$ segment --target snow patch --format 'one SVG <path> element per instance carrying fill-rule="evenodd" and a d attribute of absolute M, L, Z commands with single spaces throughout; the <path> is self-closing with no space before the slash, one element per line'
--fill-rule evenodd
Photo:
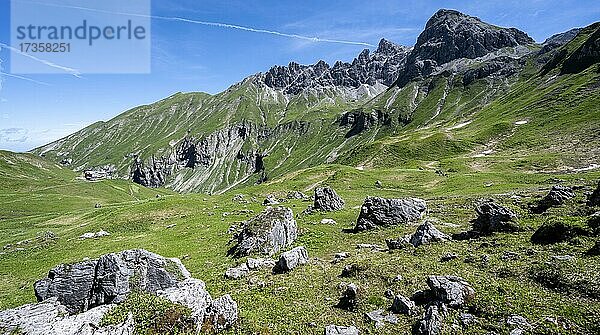
<path fill-rule="evenodd" d="M 458 129 L 462 128 L 470 124 L 471 123 L 473 122 L 471 121 L 468 121 L 461 123 L 448 128 L 447 129 L 447 130 L 451 130 Z"/>

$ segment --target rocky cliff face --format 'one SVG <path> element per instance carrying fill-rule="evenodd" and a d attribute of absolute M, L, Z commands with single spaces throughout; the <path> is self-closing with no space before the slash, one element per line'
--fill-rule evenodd
<path fill-rule="evenodd" d="M 406 59 L 406 64 L 395 84 L 403 86 L 413 79 L 429 75 L 435 71 L 438 66 L 460 58 L 474 59 L 506 47 L 513 47 L 535 43 L 527 34 L 514 28 L 501 28 L 486 23 L 475 17 L 469 16 L 453 10 L 440 10 L 432 16 L 426 25 L 425 29 L 419 36 L 415 46 Z"/>
<path fill-rule="evenodd" d="M 410 49 L 382 39 L 379 44 L 377 49 L 372 55 L 368 49 L 363 50 L 351 63 L 337 61 L 332 68 L 322 60 L 313 65 L 303 65 L 293 62 L 286 66 L 274 66 L 266 73 L 260 77 L 266 85 L 272 88 L 285 91 L 285 93 L 295 95 L 308 88 L 337 86 L 342 87 L 357 88 L 362 85 L 373 85 L 380 84 L 389 86 L 395 81 L 399 71 L 404 65 L 407 54 Z"/>

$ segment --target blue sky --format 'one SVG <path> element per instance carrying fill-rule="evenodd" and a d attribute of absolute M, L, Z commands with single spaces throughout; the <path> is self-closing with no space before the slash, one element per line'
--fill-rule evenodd
<path fill-rule="evenodd" d="M 152 24 L 151 74 L 134 74 L 84 75 L 80 78 L 66 74 L 26 75 L 24 79 L 0 74 L 0 149 L 24 151 L 60 138 L 98 120 L 107 120 L 134 106 L 153 102 L 180 91 L 199 91 L 217 93 L 252 73 L 268 70 L 273 65 L 296 61 L 302 63 L 314 63 L 321 59 L 331 63 L 337 60 L 351 61 L 365 46 L 312 41 L 220 27 L 153 19 Z M 440 8 L 456 9 L 494 24 L 520 28 L 538 41 L 573 27 L 581 27 L 600 20 L 600 2 L 596 0 L 566 1 L 549 0 L 463 1 L 419 1 L 355 0 L 333 1 L 312 0 L 298 1 L 272 0 L 262 1 L 240 0 L 229 1 L 179 0 L 152 0 L 152 15 L 182 17 L 196 20 L 225 23 L 306 36 L 364 42 L 375 45 L 383 37 L 403 45 L 413 45 L 428 18 Z M 0 0 L 0 43 L 9 43 L 9 0 Z M 8 51 L 4 48 L 0 53 L 2 72 L 8 72 Z"/>

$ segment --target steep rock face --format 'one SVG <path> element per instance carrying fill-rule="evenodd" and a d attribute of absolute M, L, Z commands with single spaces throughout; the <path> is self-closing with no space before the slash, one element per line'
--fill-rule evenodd
<path fill-rule="evenodd" d="M 568 31 L 562 33 L 556 34 L 547 39 L 543 42 L 542 47 L 538 53 L 539 55 L 544 54 L 550 51 L 560 47 L 566 44 L 575 38 L 582 29 L 580 28 L 575 28 Z"/>
<path fill-rule="evenodd" d="M 293 133 L 301 136 L 308 131 L 310 124 L 301 120 L 281 124 L 271 128 L 258 126 L 249 122 L 244 122 L 226 127 L 216 131 L 201 139 L 197 139 L 191 136 L 185 138 L 171 150 L 170 154 L 159 157 L 151 157 L 146 164 L 142 160 L 136 159 L 131 169 L 131 180 L 137 183 L 149 187 L 155 187 L 168 186 L 178 191 L 185 192 L 196 189 L 208 180 L 212 178 L 221 180 L 227 176 L 222 176 L 222 169 L 227 167 L 229 171 L 235 168 L 239 178 L 244 178 L 252 175 L 261 173 L 266 176 L 266 168 L 263 159 L 268 153 L 267 142 L 272 141 L 284 134 Z M 190 170 L 195 178 L 190 178 L 189 174 Z M 187 178 L 179 177 L 179 173 L 188 177 Z"/>
<path fill-rule="evenodd" d="M 382 38 L 377 49 L 372 55 L 368 49 L 363 50 L 352 63 L 337 61 L 332 68 L 325 61 L 320 61 L 313 65 L 303 65 L 293 62 L 286 66 L 273 66 L 264 76 L 264 83 L 271 88 L 282 90 L 287 94 L 298 94 L 307 88 L 335 86 L 357 88 L 364 84 L 373 86 L 378 83 L 389 87 L 395 80 L 399 71 L 404 64 L 409 48 L 402 47 Z"/>
<path fill-rule="evenodd" d="M 483 22 L 478 18 L 466 15 L 456 11 L 443 9 L 434 14 L 427 23 L 424 31 L 419 35 L 416 45 L 407 58 L 405 68 L 400 74 L 396 84 L 402 87 L 413 79 L 433 73 L 437 66 L 447 63 L 453 60 L 463 58 L 474 59 L 503 48 L 529 44 L 535 42 L 528 35 L 514 28 L 501 28 Z"/>
<path fill-rule="evenodd" d="M 571 73 L 577 73 L 582 71 L 594 64 L 600 62 L 600 23 L 597 23 L 587 29 L 596 29 L 581 46 L 566 59 L 562 67 L 561 72 L 562 74 Z"/>
<path fill-rule="evenodd" d="M 391 125 L 391 116 L 381 111 L 377 110 L 370 113 L 362 111 L 355 111 L 347 112 L 342 115 L 340 119 L 340 126 L 345 127 L 350 127 L 349 131 L 346 133 L 345 137 L 348 138 L 359 134 L 377 125 Z"/>

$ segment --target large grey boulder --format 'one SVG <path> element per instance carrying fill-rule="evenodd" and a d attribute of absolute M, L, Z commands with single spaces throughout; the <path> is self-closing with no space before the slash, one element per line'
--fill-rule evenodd
<path fill-rule="evenodd" d="M 475 291 L 468 282 L 461 278 L 456 276 L 428 276 L 427 283 L 433 294 L 434 300 L 436 300 L 446 304 L 451 307 L 456 308 L 462 307 L 467 303 L 473 300 L 475 296 Z"/>
<path fill-rule="evenodd" d="M 57 297 L 59 302 L 64 305 L 71 314 L 85 311 L 93 307 L 102 305 L 122 302 L 132 290 L 138 289 L 153 293 L 159 290 L 176 286 L 178 282 L 190 277 L 189 273 L 177 258 L 169 259 L 142 249 L 137 249 L 103 255 L 98 260 L 91 260 L 69 265 L 62 264 L 49 271 L 48 276 L 34 283 L 34 291 L 39 302 L 52 297 Z"/>
<path fill-rule="evenodd" d="M 347 326 L 328 325 L 325 329 L 325 335 L 359 335 L 359 331 L 356 327 L 352 326 L 345 327 Z"/>
<path fill-rule="evenodd" d="M 275 272 L 285 272 L 290 271 L 297 267 L 297 266 L 306 264 L 309 260 L 307 251 L 305 247 L 300 246 L 281 254 L 279 260 L 276 265 Z"/>
<path fill-rule="evenodd" d="M 196 323 L 197 330 L 206 329 L 217 331 L 228 328 L 238 320 L 238 310 L 236 302 L 228 295 L 213 300 L 207 290 L 203 281 L 189 277 L 189 273 L 177 259 L 169 259 L 144 250 L 127 250 L 122 252 L 104 255 L 98 259 L 69 265 L 61 265 L 50 271 L 49 277 L 35 283 L 36 295 L 42 302 L 0 312 L 0 331 L 6 331 L 11 335 L 16 329 L 21 334 L 40 335 L 44 334 L 59 335 L 67 334 L 92 335 L 117 334 L 124 335 L 133 334 L 135 325 L 131 315 L 123 324 L 101 328 L 99 324 L 105 314 L 119 303 L 125 300 L 133 289 L 146 291 L 167 299 L 172 302 L 190 308 L 192 317 Z M 73 286 L 67 290 L 68 284 Z M 76 289 L 81 288 L 82 292 Z"/>
<path fill-rule="evenodd" d="M 352 311 L 356 308 L 358 301 L 359 289 L 357 285 L 353 283 L 349 283 L 346 288 L 342 294 L 338 303 L 336 307 Z"/>
<path fill-rule="evenodd" d="M 362 205 L 355 229 L 357 231 L 361 231 L 378 227 L 379 226 L 387 226 L 407 223 L 420 220 L 427 210 L 426 204 L 424 200 L 416 198 L 394 199 L 390 199 L 375 197 L 367 197 Z"/>
<path fill-rule="evenodd" d="M 43 302 L 25 305 L 14 309 L 0 311 L 0 331 L 4 334 L 41 335 L 63 335 L 67 334 L 88 335 L 134 335 L 135 326 L 131 314 L 122 324 L 100 327 L 100 323 L 105 314 L 117 305 L 112 304 L 97 307 L 82 313 L 70 316 L 65 306 L 61 305 L 57 298 L 53 297 Z"/>
<path fill-rule="evenodd" d="M 343 209 L 345 203 L 343 199 L 331 188 L 327 187 L 319 187 L 315 189 L 314 198 L 314 202 L 313 207 L 315 210 L 330 211 L 335 211 Z"/>
<path fill-rule="evenodd" d="M 291 209 L 279 206 L 280 207 L 268 207 L 256 216 L 245 222 L 240 232 L 235 235 L 233 240 L 238 243 L 229 250 L 229 254 L 238 257 L 247 256 L 254 253 L 267 255 L 271 256 L 283 249 L 288 247 L 294 242 L 297 237 L 297 225 Z"/>
<path fill-rule="evenodd" d="M 415 307 L 416 309 L 415 303 L 406 297 L 405 297 L 401 295 L 396 295 L 394 298 L 391 308 L 391 310 L 395 313 L 397 313 L 407 315 L 413 315 L 415 312 Z"/>
<path fill-rule="evenodd" d="M 436 228 L 431 221 L 427 221 L 420 225 L 410 239 L 410 243 L 415 247 L 425 244 L 448 241 L 451 240 L 451 237 L 443 233 Z"/>
<path fill-rule="evenodd" d="M 536 206 L 531 209 L 535 213 L 542 213 L 546 211 L 550 208 L 559 206 L 564 204 L 568 200 L 573 198 L 576 196 L 572 188 L 566 186 L 554 185 L 546 196 L 540 200 Z"/>
<path fill-rule="evenodd" d="M 475 209 L 478 216 L 472 223 L 472 230 L 481 235 L 489 235 L 495 232 L 512 232 L 520 230 L 518 223 L 516 221 L 517 215 L 511 210 L 490 200 L 488 200 L 477 205 Z"/>

